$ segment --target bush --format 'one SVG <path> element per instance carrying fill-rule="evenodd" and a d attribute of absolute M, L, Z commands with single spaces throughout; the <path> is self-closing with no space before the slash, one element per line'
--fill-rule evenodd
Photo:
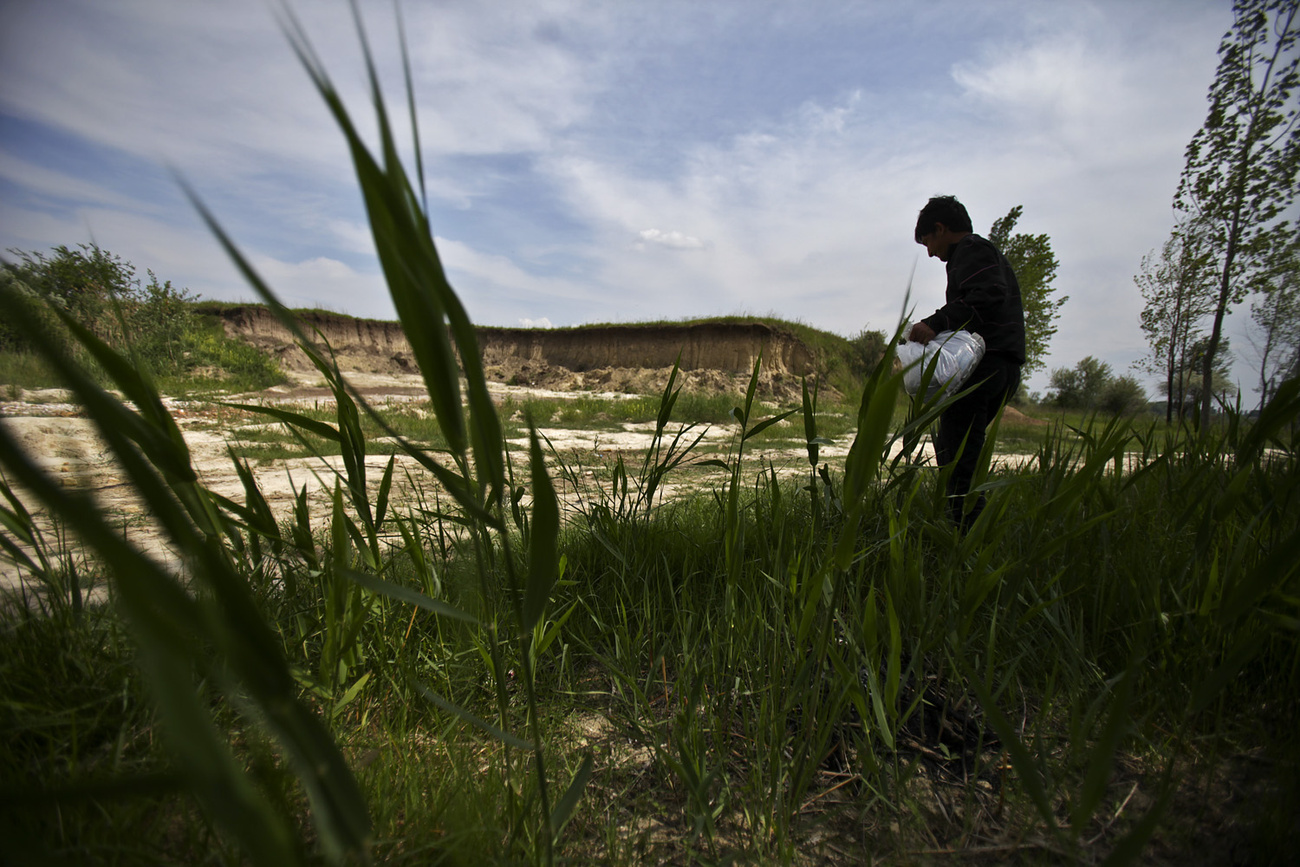
<path fill-rule="evenodd" d="M 1111 380 L 1103 387 L 1098 408 L 1111 415 L 1132 415 L 1142 411 L 1147 407 L 1147 396 L 1142 386 L 1132 376 L 1122 376 Z"/>
<path fill-rule="evenodd" d="M 863 377 L 869 376 L 884 355 L 887 337 L 882 331 L 864 329 L 849 341 L 851 354 L 851 370 L 856 376 Z"/>
<path fill-rule="evenodd" d="M 276 361 L 252 345 L 227 337 L 219 323 L 205 317 L 195 317 L 195 324 L 183 337 L 186 372 L 189 376 L 204 379 L 221 380 L 226 386 L 244 390 L 262 389 L 284 381 L 285 377 Z"/>
<path fill-rule="evenodd" d="M 129 354 L 142 369 L 174 386 L 178 380 L 195 377 L 213 381 L 231 381 L 241 388 L 262 388 L 284 380 L 275 362 L 254 348 L 225 336 L 219 325 L 208 323 L 196 310 L 197 297 L 148 271 L 148 283 L 142 285 L 132 264 L 92 244 L 75 249 L 57 245 L 49 255 L 11 250 L 19 261 L 4 264 L 0 277 L 8 288 L 38 302 L 36 313 L 41 323 L 49 329 L 53 340 L 75 354 L 83 363 L 89 362 L 86 351 L 70 338 L 55 311 L 64 312 L 114 348 Z M 29 355 L 33 347 L 33 337 L 0 319 L 0 351 L 17 359 Z M 15 363 L 6 366 L 19 377 L 13 384 L 34 385 L 21 372 L 31 367 Z"/>

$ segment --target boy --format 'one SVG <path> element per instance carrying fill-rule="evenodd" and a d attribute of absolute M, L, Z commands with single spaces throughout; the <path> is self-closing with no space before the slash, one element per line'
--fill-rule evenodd
<path fill-rule="evenodd" d="M 940 467 L 954 464 L 947 486 L 949 515 L 964 530 L 972 526 L 985 505 L 983 494 L 970 508 L 964 504 L 985 438 L 987 426 L 1018 389 L 1025 352 L 1025 325 L 1020 289 L 1015 274 L 1005 257 L 991 242 L 973 233 L 971 221 L 964 206 L 953 196 L 935 196 L 920 212 L 915 231 L 915 241 L 926 247 L 928 255 L 945 263 L 947 272 L 946 304 L 933 314 L 912 325 L 907 339 L 926 344 L 940 332 L 963 329 L 979 334 L 985 341 L 986 353 L 966 383 L 975 389 L 949 406 L 940 417 L 935 453 Z"/>

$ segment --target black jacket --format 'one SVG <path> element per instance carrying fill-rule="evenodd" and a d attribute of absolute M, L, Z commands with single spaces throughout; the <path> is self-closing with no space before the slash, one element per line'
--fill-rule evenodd
<path fill-rule="evenodd" d="M 1017 279 L 1008 261 L 989 240 L 970 233 L 951 247 L 946 265 L 948 281 L 945 296 L 945 305 L 923 321 L 937 332 L 965 329 L 978 334 L 984 339 L 987 352 L 1008 356 L 1023 364 L 1025 357 L 1025 328 L 1021 294 Z"/>

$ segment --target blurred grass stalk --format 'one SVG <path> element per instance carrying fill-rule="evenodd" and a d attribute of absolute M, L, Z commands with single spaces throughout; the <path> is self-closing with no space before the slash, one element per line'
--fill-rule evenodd
<path fill-rule="evenodd" d="M 214 723 L 208 701 L 192 681 L 197 672 L 212 678 L 226 698 L 269 727 L 291 759 L 311 799 L 321 846 L 329 860 L 338 864 L 366 850 L 370 828 L 366 805 L 334 740 L 300 698 L 279 642 L 262 620 L 226 539 L 242 552 L 246 528 L 250 546 L 285 543 L 246 467 L 241 468 L 248 498 L 244 507 L 217 500 L 198 483 L 183 439 L 147 376 L 70 317 L 62 317 L 77 340 L 137 409 L 132 410 L 99 387 L 41 326 L 33 305 L 6 286 L 2 305 L 39 338 L 36 346 L 74 393 L 186 565 L 188 575 L 171 575 L 114 532 L 88 498 L 62 490 L 0 427 L 0 459 L 11 476 L 102 559 L 113 578 L 113 598 L 131 622 L 140 658 L 187 784 L 254 862 L 280 865 L 297 859 L 294 831 L 267 804 L 242 770 Z M 528 560 L 527 574 L 519 574 L 500 508 L 506 463 L 500 426 L 487 391 L 474 329 L 443 272 L 427 219 L 397 152 L 359 11 L 354 4 L 380 131 L 380 157 L 368 150 L 290 8 L 281 7 L 283 30 L 347 139 L 391 295 L 419 365 L 454 468 L 398 438 L 404 452 L 432 473 L 463 511 L 475 541 L 484 598 L 498 595 L 493 573 L 501 565 L 515 623 L 505 640 L 527 645 L 547 606 L 557 574 L 558 509 L 535 434 L 530 457 L 533 515 L 523 534 Z M 326 634 L 320 679 L 331 687 L 344 680 L 357 634 L 370 611 L 361 589 L 415 603 L 443 616 L 474 620 L 446 604 L 384 580 L 378 536 L 394 464 L 389 461 L 377 512 L 372 510 L 366 483 L 365 446 L 356 405 L 343 376 L 296 323 L 192 191 L 197 209 L 255 290 L 297 338 L 334 390 L 340 423 L 334 426 L 293 414 L 256 408 L 341 445 L 345 471 L 336 486 L 326 571 Z M 591 767 L 587 764 L 552 809 L 529 654 L 524 653 L 524 681 L 528 693 L 530 741 L 506 735 L 508 707 L 502 690 L 499 727 L 489 726 L 443 698 L 437 704 L 532 754 L 539 829 L 529 833 L 550 863 L 555 830 L 567 821 Z M 486 630 L 496 682 L 507 681 L 494 623 Z M 309 529 L 300 521 L 299 547 L 308 559 L 316 559 Z M 466 369 L 468 413 L 462 405 L 459 365 Z M 505 777 L 515 778 L 517 765 L 506 751 Z M 520 822 L 532 797 L 513 807 Z M 529 788 L 511 781 L 511 792 Z"/>

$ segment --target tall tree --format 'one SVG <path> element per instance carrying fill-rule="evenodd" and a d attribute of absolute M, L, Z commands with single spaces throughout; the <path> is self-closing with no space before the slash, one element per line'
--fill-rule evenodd
<path fill-rule="evenodd" d="M 1201 323 L 1214 308 L 1214 285 L 1208 259 L 1192 224 L 1184 223 L 1173 231 L 1157 256 L 1154 251 L 1144 256 L 1139 273 L 1133 278 L 1145 302 L 1140 321 L 1151 351 L 1149 356 L 1136 364 L 1139 368 L 1163 377 L 1161 390 L 1170 397 L 1166 405 L 1166 423 L 1171 422 L 1176 407 L 1181 421 L 1186 403 L 1181 373 L 1187 369 L 1190 352 L 1196 340 L 1202 337 Z"/>
<path fill-rule="evenodd" d="M 1276 268 L 1270 269 L 1261 282 L 1250 312 L 1255 330 L 1251 339 L 1259 358 L 1259 383 L 1256 389 L 1260 394 L 1261 407 L 1269 401 L 1282 381 L 1300 375 L 1300 237 L 1279 252 Z"/>
<path fill-rule="evenodd" d="M 1052 286 L 1059 263 L 1053 252 L 1048 235 L 1011 234 L 1023 211 L 1023 206 L 1017 205 L 1004 217 L 994 222 L 988 237 L 1005 255 L 1016 274 L 1021 290 L 1025 319 L 1026 343 L 1026 359 L 1023 369 L 1024 376 L 1045 366 L 1045 357 L 1049 340 L 1057 331 L 1055 321 L 1059 315 L 1059 310 L 1069 296 L 1052 297 L 1057 288 Z"/>
<path fill-rule="evenodd" d="M 1221 344 L 1224 318 L 1230 306 L 1243 301 L 1252 275 L 1268 248 L 1285 242 L 1292 230 L 1281 216 L 1294 200 L 1297 169 L 1300 164 L 1300 127 L 1294 93 L 1300 82 L 1300 54 L 1297 50 L 1299 0 L 1233 0 L 1234 23 L 1219 46 L 1220 62 L 1208 94 L 1210 106 L 1205 123 L 1187 145 L 1185 166 L 1175 198 L 1175 206 L 1200 224 L 1216 264 L 1218 288 L 1211 330 L 1201 365 L 1200 420 L 1203 430 L 1209 422 L 1214 369 Z"/>

